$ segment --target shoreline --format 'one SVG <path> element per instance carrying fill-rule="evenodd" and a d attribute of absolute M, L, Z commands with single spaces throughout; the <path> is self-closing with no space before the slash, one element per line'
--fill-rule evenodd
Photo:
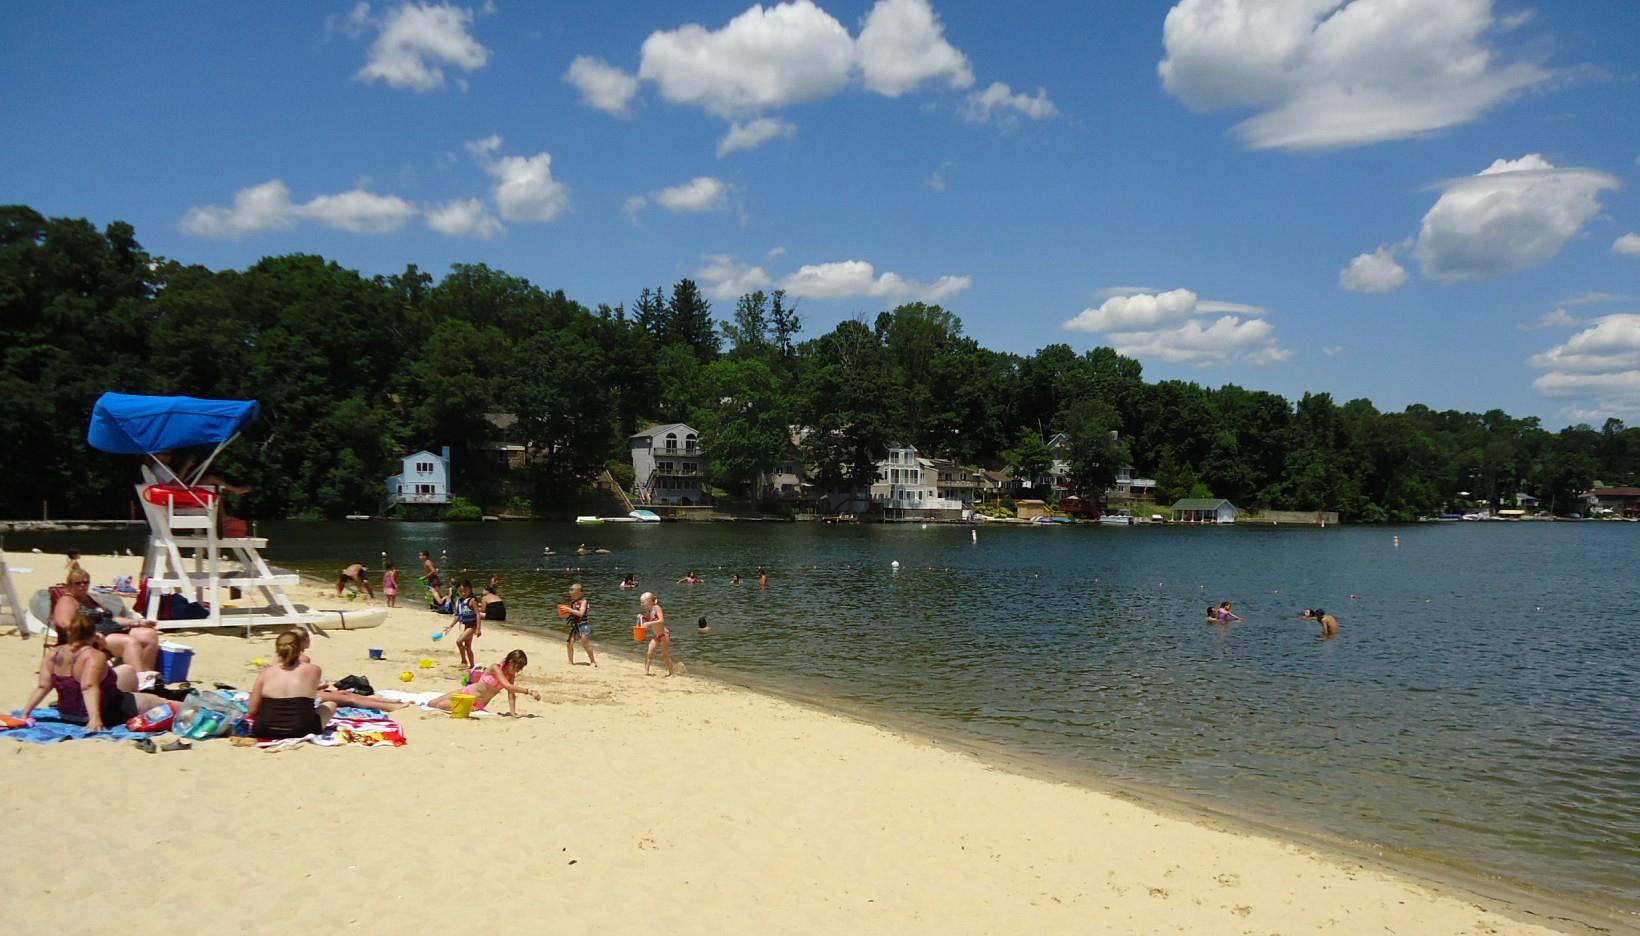
<path fill-rule="evenodd" d="M 450 917 L 561 887 L 577 893 L 552 928 L 591 929 L 638 916 L 674 933 L 746 930 L 977 932 L 1334 931 L 1547 933 L 1623 930 L 1633 925 L 1550 899 L 1416 869 L 1297 832 L 1006 749 L 812 698 L 685 669 L 676 680 L 645 679 L 620 639 L 603 640 L 602 669 L 564 667 L 552 629 L 518 624 L 484 634 L 477 651 L 484 662 L 517 644 L 532 655 L 522 683 L 543 691 L 545 702 L 520 701 L 521 719 L 454 720 L 413 710 L 397 713 L 411 744 L 389 751 L 305 749 L 276 757 L 208 741 L 192 752 L 149 757 L 105 740 L 42 747 L 0 740 L 0 784 L 36 790 L 48 773 L 65 780 L 113 775 L 142 789 L 188 791 L 118 833 L 176 864 L 140 873 L 214 928 L 289 932 L 291 919 L 266 920 L 236 892 L 244 880 L 274 886 L 334 876 L 342 885 L 304 898 L 302 928 L 364 923 L 369 930 L 448 931 Z M 3 929 L 43 929 L 57 899 L 77 899 L 88 912 L 118 913 L 118 896 L 52 876 L 77 849 L 99 849 L 112 816 L 64 814 L 12 796 L 0 812 L 21 841 L 50 841 L 50 852 L 27 870 L 0 912 Z M 362 672 L 381 685 L 419 656 L 437 659 L 435 672 L 416 671 L 415 688 L 440 688 L 454 676 L 454 647 L 427 639 L 445 618 L 402 604 L 379 629 L 337 632 L 316 640 L 312 653 L 331 677 Z M 193 681 L 249 684 L 249 657 L 268 655 L 271 631 L 252 637 L 177 632 L 171 637 L 194 646 Z M 520 843 L 488 873 L 462 876 L 459 890 L 428 886 L 458 853 L 489 867 L 477 827 Z M 0 692 L 19 694 L 40 644 L 0 638 Z M 18 583 L 25 598 L 62 567 L 62 556 L 16 556 L 37 570 Z M 87 557 L 95 582 L 130 572 L 140 558 Z M 305 577 L 291 597 L 308 604 L 335 586 Z M 367 662 L 364 647 L 387 647 L 388 661 Z"/>

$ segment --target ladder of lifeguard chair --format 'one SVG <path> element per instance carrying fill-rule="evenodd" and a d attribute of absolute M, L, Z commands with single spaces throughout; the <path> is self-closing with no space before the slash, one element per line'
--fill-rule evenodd
<path fill-rule="evenodd" d="M 4 550 L 0 547 L 0 606 L 9 611 L 15 620 L 19 637 L 25 639 L 37 633 L 45 634 L 48 628 L 35 617 L 26 604 L 22 602 L 16 588 L 16 584 L 12 576 L 13 568 L 9 565 Z"/>

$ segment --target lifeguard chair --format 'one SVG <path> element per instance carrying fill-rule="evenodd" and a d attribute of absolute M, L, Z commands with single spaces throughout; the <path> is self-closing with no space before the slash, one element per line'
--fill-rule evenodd
<path fill-rule="evenodd" d="M 266 538 L 221 534 L 221 494 L 213 486 L 201 483 L 212 461 L 260 411 L 257 401 L 233 401 L 105 393 L 95 404 L 86 441 L 101 451 L 148 456 L 152 463 L 142 465 L 143 481 L 135 489 L 150 529 L 142 570 L 147 600 L 136 612 L 156 621 L 161 597 L 172 590 L 208 607 L 208 617 L 178 620 L 157 620 L 159 630 L 243 628 L 313 625 L 324 617 L 292 603 L 283 588 L 299 584 L 298 575 L 272 570 L 259 552 L 267 546 Z M 179 477 L 158 454 L 182 447 L 214 444 L 215 449 L 188 477 Z M 235 587 L 245 594 L 258 590 L 264 600 L 263 607 L 224 609 L 224 601 Z M 185 558 L 182 550 L 192 550 L 191 558 Z"/>

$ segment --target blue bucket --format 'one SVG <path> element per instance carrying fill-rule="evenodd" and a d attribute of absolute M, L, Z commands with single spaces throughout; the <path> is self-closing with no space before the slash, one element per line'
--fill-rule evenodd
<path fill-rule="evenodd" d="M 384 657 L 384 651 L 380 648 L 369 648 L 369 658 L 372 660 L 382 660 Z"/>
<path fill-rule="evenodd" d="M 181 644 L 167 643 L 160 643 L 160 671 L 162 680 L 167 684 L 187 681 L 194 650 Z"/>

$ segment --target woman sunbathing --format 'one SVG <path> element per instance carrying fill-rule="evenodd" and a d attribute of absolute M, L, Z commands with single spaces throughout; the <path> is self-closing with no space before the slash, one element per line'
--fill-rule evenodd
<path fill-rule="evenodd" d="M 153 695 L 122 690 L 119 685 L 122 679 L 134 686 L 136 674 L 128 667 L 110 667 L 108 654 L 94 645 L 98 635 L 96 622 L 90 615 L 79 614 L 70 621 L 66 631 L 66 641 L 42 658 L 36 689 L 19 714 L 26 719 L 53 689 L 57 692 L 57 710 L 61 721 L 84 725 L 89 731 L 98 732 L 117 726 L 151 708 L 165 704 L 166 700 Z"/>
<path fill-rule="evenodd" d="M 52 624 L 59 636 L 59 643 L 65 642 L 70 625 L 76 616 L 83 613 L 92 619 L 94 630 L 102 647 L 132 666 L 138 674 L 158 670 L 159 640 L 153 622 L 130 616 L 115 615 L 90 595 L 90 575 L 82 567 L 69 572 L 66 582 L 66 592 L 57 599 L 52 608 Z"/>
<path fill-rule="evenodd" d="M 297 631 L 286 631 L 276 639 L 278 662 L 261 671 L 252 687 L 248 713 L 253 723 L 255 737 L 265 740 L 303 737 L 321 733 L 336 710 L 335 703 L 318 701 L 317 696 L 323 680 L 320 668 L 315 664 L 303 660 L 304 641 Z"/>
<path fill-rule="evenodd" d="M 537 690 L 522 687 L 516 684 L 517 675 L 527 666 L 527 653 L 516 649 L 508 654 L 502 663 L 492 665 L 481 671 L 475 669 L 467 686 L 452 691 L 427 703 L 428 707 L 444 711 L 453 711 L 453 697 L 458 694 L 469 694 L 474 696 L 473 711 L 483 711 L 501 690 L 506 689 L 508 697 L 508 714 L 516 716 L 515 700 L 517 693 L 525 693 L 538 702 L 541 697 Z"/>

